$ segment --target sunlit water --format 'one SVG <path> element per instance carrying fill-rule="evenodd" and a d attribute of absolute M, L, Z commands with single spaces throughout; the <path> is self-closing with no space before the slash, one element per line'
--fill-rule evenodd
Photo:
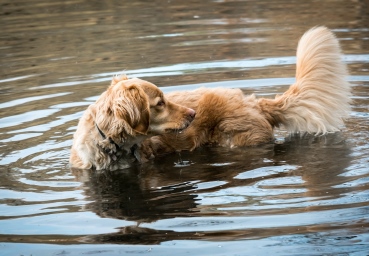
<path fill-rule="evenodd" d="M 333 255 L 369 255 L 369 1 L 133 1 L 125 3 L 110 1 L 13 1 L 1 1 L 0 81 L 0 255 L 82 255 L 86 254 L 109 255 L 127 254 L 174 255 Z M 334 31 L 339 39 L 351 74 L 349 79 L 353 85 L 353 111 L 342 132 L 321 137 L 289 136 L 282 130 L 276 131 L 276 143 L 253 148 L 231 149 L 208 147 L 158 158 L 144 165 L 137 165 L 129 169 L 101 174 L 88 171 L 71 171 L 68 166 L 69 151 L 78 120 L 84 110 L 105 90 L 112 76 L 123 72 L 131 77 L 139 77 L 157 84 L 165 92 L 177 90 L 220 86 L 242 88 L 245 93 L 255 93 L 260 97 L 271 97 L 286 90 L 294 80 L 296 43 L 303 32 L 315 25 L 326 25 Z"/>

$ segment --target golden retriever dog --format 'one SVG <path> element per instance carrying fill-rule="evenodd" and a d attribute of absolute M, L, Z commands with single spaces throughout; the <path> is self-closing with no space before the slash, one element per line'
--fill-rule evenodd
<path fill-rule="evenodd" d="M 75 168 L 86 169 L 94 168 L 98 170 L 105 169 L 114 170 L 120 168 L 126 168 L 135 160 L 133 146 L 137 145 L 150 134 L 161 134 L 174 132 L 178 132 L 188 127 L 195 116 L 195 110 L 181 106 L 166 99 L 160 89 L 153 84 L 137 78 L 129 79 L 125 76 L 120 76 L 114 78 L 106 91 L 102 93 L 95 103 L 90 105 L 84 113 L 80 120 L 75 133 L 71 150 L 70 161 L 71 167 Z"/>
<path fill-rule="evenodd" d="M 181 133 L 155 136 L 143 142 L 141 152 L 146 159 L 165 153 L 184 150 L 192 150 L 204 144 L 211 143 L 228 147 L 234 147 L 251 146 L 271 142 L 273 138 L 273 128 L 283 125 L 290 133 L 303 132 L 315 134 L 324 134 L 331 132 L 338 131 L 349 114 L 350 106 L 351 86 L 345 79 L 348 74 L 346 65 L 341 61 L 341 51 L 338 41 L 333 33 L 325 27 L 315 27 L 306 32 L 300 40 L 297 48 L 296 81 L 283 95 L 277 95 L 274 99 L 258 98 L 253 95 L 244 95 L 240 89 L 216 88 L 212 89 L 202 88 L 192 91 L 183 91 L 171 93 L 165 96 L 173 102 L 192 108 L 196 110 L 196 117 L 189 127 Z"/>

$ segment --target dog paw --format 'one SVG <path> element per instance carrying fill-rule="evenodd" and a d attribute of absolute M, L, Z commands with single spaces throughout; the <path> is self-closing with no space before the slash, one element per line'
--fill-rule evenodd
<path fill-rule="evenodd" d="M 136 159 L 138 154 L 139 156 L 139 161 L 143 163 L 146 162 L 147 162 L 155 157 L 154 154 L 152 147 L 149 140 L 145 140 L 138 149 L 136 149 L 135 153 Z"/>
<path fill-rule="evenodd" d="M 133 152 L 133 153 L 137 160 L 141 163 L 145 163 L 149 161 L 150 159 L 154 158 L 154 155 L 151 149 L 152 148 L 146 147 L 137 147 Z"/>

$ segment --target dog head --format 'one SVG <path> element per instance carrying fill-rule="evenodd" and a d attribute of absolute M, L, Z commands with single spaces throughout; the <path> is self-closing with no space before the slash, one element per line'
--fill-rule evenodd
<path fill-rule="evenodd" d="M 103 132 L 109 137 L 119 137 L 122 133 L 126 133 L 130 135 L 147 135 L 148 133 L 161 134 L 173 131 L 179 131 L 185 129 L 195 117 L 195 111 L 191 109 L 175 104 L 166 100 L 162 92 L 158 87 L 151 83 L 137 78 L 129 79 L 125 76 L 121 76 L 113 79 L 110 86 L 100 97 L 95 104 L 96 114 L 96 123 Z"/>
<path fill-rule="evenodd" d="M 149 104 L 150 108 L 150 125 L 148 131 L 153 134 L 161 134 L 173 132 L 179 132 L 188 127 L 190 123 L 191 123 L 195 116 L 195 110 L 182 106 L 170 101 L 166 98 L 161 90 L 153 84 L 143 80 L 137 79 L 132 79 L 132 82 L 139 84 L 140 86 L 148 97 Z"/>

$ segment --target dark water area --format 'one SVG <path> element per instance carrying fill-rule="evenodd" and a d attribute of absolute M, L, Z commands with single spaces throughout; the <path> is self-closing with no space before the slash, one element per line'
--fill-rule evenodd
<path fill-rule="evenodd" d="M 83 1 L 2 0 L 0 4 L 0 242 L 0 255 L 146 255 L 369 255 L 369 0 L 337 1 L 247 1 L 243 0 L 187 1 Z M 123 73 L 153 82 L 165 92 L 202 87 L 234 87 L 261 97 L 271 97 L 286 90 L 294 80 L 297 42 L 305 31 L 316 25 L 326 25 L 336 34 L 342 47 L 344 61 L 348 64 L 353 91 L 353 110 L 341 132 L 318 137 L 308 136 L 290 136 L 282 129 L 275 131 L 276 143 L 257 147 L 233 149 L 207 146 L 194 151 L 168 155 L 128 169 L 102 173 L 70 170 L 68 162 L 73 133 L 84 110 L 106 89 L 114 75 Z"/>

